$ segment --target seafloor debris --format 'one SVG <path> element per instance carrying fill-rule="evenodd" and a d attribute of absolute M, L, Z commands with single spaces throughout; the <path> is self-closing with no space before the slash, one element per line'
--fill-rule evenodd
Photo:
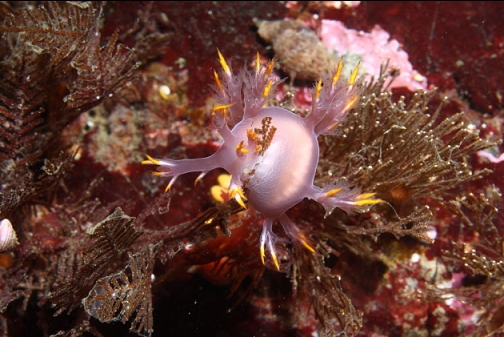
<path fill-rule="evenodd" d="M 161 242 L 155 245 L 150 244 L 139 252 L 135 254 L 129 254 L 129 263 L 127 267 L 130 271 L 129 275 L 125 269 L 116 274 L 110 275 L 99 279 L 87 297 L 83 301 L 84 308 L 89 314 L 103 322 L 109 322 L 118 320 L 125 324 L 136 312 L 135 318 L 132 323 L 130 330 L 142 336 L 149 336 L 153 333 L 152 302 L 152 295 L 151 290 L 153 270 L 156 256 L 160 246 Z"/>
<path fill-rule="evenodd" d="M 266 21 L 255 19 L 254 22 L 257 26 L 259 36 L 267 42 L 271 43 L 277 60 L 283 70 L 292 78 L 304 80 L 318 80 L 323 72 L 333 70 L 337 62 L 315 33 L 315 32 L 299 22 L 290 20 Z"/>

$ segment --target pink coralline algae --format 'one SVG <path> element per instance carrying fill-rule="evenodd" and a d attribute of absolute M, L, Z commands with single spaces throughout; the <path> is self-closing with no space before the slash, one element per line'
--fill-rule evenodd
<path fill-rule="evenodd" d="M 370 33 L 355 30 L 346 28 L 341 22 L 330 20 L 322 20 L 322 22 L 319 34 L 324 44 L 329 50 L 334 50 L 339 56 L 345 56 L 345 61 L 349 62 L 352 57 L 361 60 L 361 65 L 365 73 L 370 77 L 378 78 L 380 71 L 380 66 L 389 60 L 389 67 L 400 69 L 400 76 L 395 79 L 389 88 L 400 87 L 406 87 L 409 91 L 414 91 L 427 88 L 427 79 L 415 70 L 408 59 L 408 55 L 405 51 L 401 49 L 400 43 L 395 39 L 389 40 L 390 36 L 386 31 L 379 27 L 374 27 Z"/>
<path fill-rule="evenodd" d="M 357 67 L 347 81 L 341 75 L 343 65 L 340 61 L 333 78 L 325 77 L 317 83 L 313 96 L 311 113 L 303 118 L 283 108 L 264 105 L 272 98 L 279 80 L 272 76 L 273 60 L 265 67 L 261 66 L 258 54 L 254 73 L 244 70 L 237 75 L 233 74 L 220 53 L 220 60 L 223 70 L 220 76 L 215 72 L 215 97 L 220 104 L 212 108 L 212 122 L 224 140 L 217 152 L 207 158 L 177 160 L 149 158 L 142 163 L 159 165 L 156 175 L 172 177 L 167 189 L 171 187 L 178 176 L 190 172 L 202 172 L 197 180 L 201 179 L 208 171 L 221 167 L 232 175 L 228 189 L 229 195 L 245 208 L 245 200 L 265 217 L 260 242 L 260 252 L 264 264 L 266 247 L 276 268 L 281 269 L 275 244 L 284 240 L 273 232 L 273 224 L 277 219 L 293 243 L 302 245 L 314 253 L 307 236 L 284 213 L 307 197 L 320 202 L 328 211 L 337 206 L 346 211 L 357 210 L 382 201 L 374 198 L 374 193 L 362 193 L 358 187 L 342 183 L 321 188 L 313 185 L 319 157 L 319 145 L 317 139 L 319 135 L 333 133 L 337 124 L 343 120 L 348 112 L 358 101 L 363 85 L 357 79 Z"/>

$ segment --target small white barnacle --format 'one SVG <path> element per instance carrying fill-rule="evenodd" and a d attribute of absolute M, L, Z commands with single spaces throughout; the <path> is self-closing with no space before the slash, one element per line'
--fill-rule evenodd
<path fill-rule="evenodd" d="M 8 251 L 14 247 L 19 244 L 16 233 L 15 232 L 10 221 L 7 219 L 3 219 L 0 223 L 0 252 Z"/>
<path fill-rule="evenodd" d="M 159 88 L 159 94 L 163 100 L 169 100 L 172 93 L 170 87 L 166 85 L 161 85 Z"/>

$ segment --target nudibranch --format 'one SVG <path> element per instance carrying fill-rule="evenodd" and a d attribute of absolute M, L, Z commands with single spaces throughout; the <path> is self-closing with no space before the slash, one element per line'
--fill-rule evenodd
<path fill-rule="evenodd" d="M 311 198 L 322 204 L 328 211 L 338 207 L 346 211 L 370 206 L 382 201 L 370 193 L 360 193 L 359 188 L 343 184 L 332 185 L 323 189 L 313 185 L 319 157 L 318 135 L 333 133 L 338 123 L 344 119 L 348 111 L 357 103 L 362 90 L 362 83 L 357 80 L 357 66 L 347 80 L 341 76 L 342 64 L 340 60 L 333 77 L 325 75 L 317 82 L 313 95 L 311 112 L 304 118 L 283 108 L 265 105 L 272 97 L 277 86 L 281 82 L 272 75 L 274 60 L 262 67 L 258 54 L 255 64 L 255 71 L 244 70 L 238 75 L 233 74 L 220 51 L 219 60 L 222 67 L 220 75 L 215 71 L 215 96 L 219 104 L 212 109 L 211 116 L 213 124 L 224 140 L 219 149 L 211 156 L 204 158 L 175 160 L 169 159 L 154 159 L 149 156 L 141 163 L 159 165 L 154 175 L 172 177 L 166 189 L 170 188 L 180 175 L 190 172 L 201 172 L 196 181 L 200 180 L 207 172 L 216 168 L 224 168 L 231 176 L 228 190 L 230 198 L 235 198 L 240 205 L 246 208 L 246 202 L 263 215 L 264 219 L 260 243 L 260 254 L 263 264 L 267 250 L 276 268 L 280 268 L 275 245 L 284 240 L 275 234 L 271 228 L 277 219 L 292 242 L 315 252 L 309 240 L 293 221 L 288 218 L 285 212 L 306 198 Z"/>

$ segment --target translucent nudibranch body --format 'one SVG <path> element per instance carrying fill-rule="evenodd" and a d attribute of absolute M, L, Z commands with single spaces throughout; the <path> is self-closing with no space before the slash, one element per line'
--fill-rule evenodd
<path fill-rule="evenodd" d="M 324 76 L 314 89 L 311 113 L 303 118 L 281 107 L 263 107 L 271 98 L 279 81 L 272 76 L 273 60 L 264 68 L 257 56 L 255 71 L 243 70 L 239 75 L 234 75 L 219 51 L 220 62 L 223 69 L 220 76 L 215 72 L 215 97 L 221 103 L 212 109 L 212 122 L 224 141 L 220 148 L 211 156 L 204 158 L 176 160 L 149 158 L 141 163 L 159 165 L 156 175 L 172 177 L 167 189 L 171 187 L 179 175 L 190 172 L 201 172 L 198 181 L 210 170 L 221 167 L 231 174 L 229 195 L 245 208 L 246 201 L 265 217 L 260 242 L 260 252 L 263 263 L 266 249 L 278 270 L 279 266 L 275 245 L 283 240 L 272 231 L 274 221 L 278 220 L 293 243 L 302 245 L 311 251 L 315 251 L 302 231 L 284 213 L 305 198 L 315 199 L 328 210 L 338 207 L 348 211 L 382 202 L 371 193 L 361 194 L 359 189 L 342 184 L 334 185 L 322 189 L 313 184 L 319 157 L 319 147 L 317 137 L 322 134 L 332 133 L 339 122 L 344 119 L 348 111 L 356 104 L 361 93 L 361 83 L 356 81 L 357 67 L 348 80 L 341 77 L 342 61 L 338 66 L 333 76 Z"/>

